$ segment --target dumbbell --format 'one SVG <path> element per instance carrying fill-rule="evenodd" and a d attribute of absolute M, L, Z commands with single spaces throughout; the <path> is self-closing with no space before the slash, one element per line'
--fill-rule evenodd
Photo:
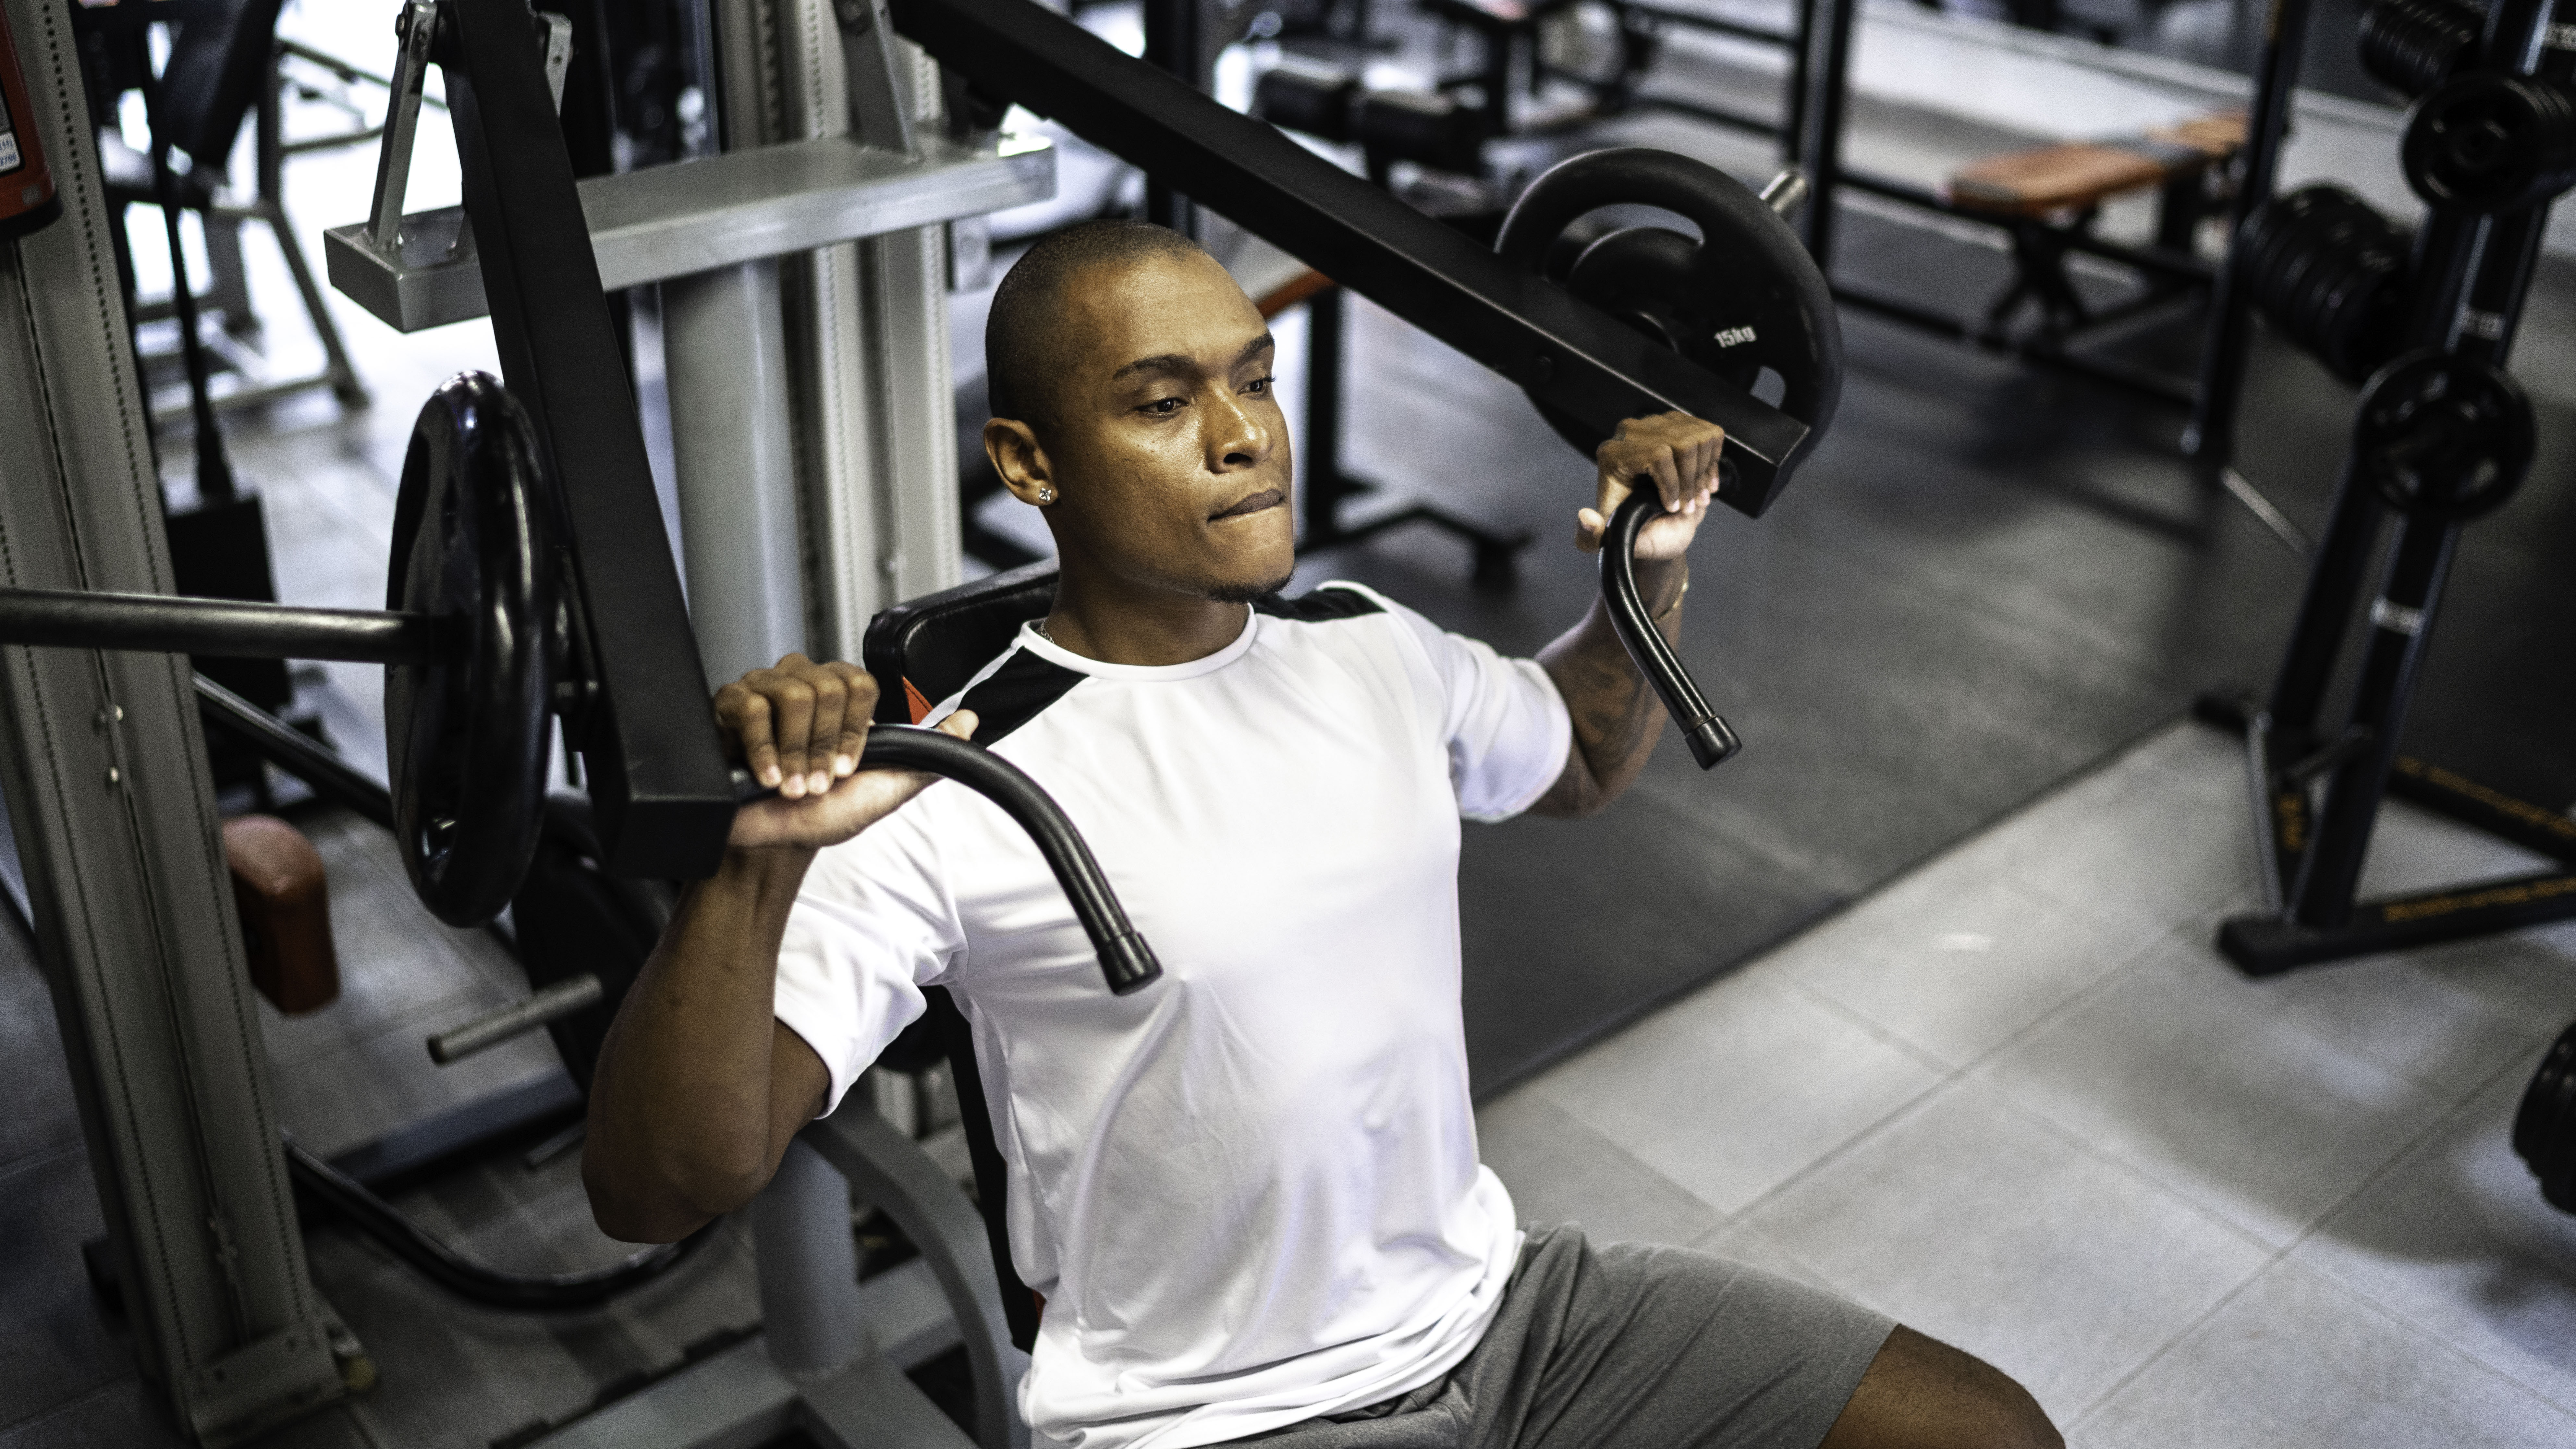
<path fill-rule="evenodd" d="M 596 688 L 580 656 L 570 553 L 557 522 L 560 504 L 524 411 L 498 379 L 475 372 L 449 380 L 425 404 L 413 431 L 397 498 L 385 611 L 333 610 L 156 595 L 0 589 L 0 643 L 383 664 L 394 830 L 414 889 L 433 914 L 453 926 L 480 926 L 507 906 L 539 842 L 553 717 L 563 714 L 575 733 Z M 1160 971 L 1071 822 L 1033 780 L 981 747 L 930 730 L 872 728 L 859 764 L 940 774 L 990 797 L 1033 836 L 1093 943 L 1111 990 L 1124 994 L 1150 983 Z M 734 781 L 737 804 L 766 795 L 739 769 Z"/>
<path fill-rule="evenodd" d="M 1786 172 L 1759 195 L 1723 172 L 1669 152 L 1629 148 L 1596 152 L 1561 163 L 1541 176 L 1515 203 L 1497 238 L 1496 252 L 1750 392 L 1767 371 L 1782 385 L 1777 408 L 1810 427 L 1805 440 L 1780 463 L 1781 479 L 1813 453 L 1837 410 L 1843 366 L 1838 319 L 1825 278 L 1783 215 L 1804 200 L 1805 183 Z M 1637 592 L 1633 555 L 1636 536 L 1660 505 L 1650 481 L 1635 489 L 1610 521 L 1601 556 L 1601 586 L 1610 617 L 1630 655 L 1665 704 L 1701 768 L 1712 768 L 1741 747 L 1731 728 L 1712 709 L 1653 624 Z M 1698 231 L 1697 238 L 1658 224 L 1601 230 L 1585 219 L 1614 205 L 1646 205 L 1678 214 Z M 1605 437 L 1528 389 L 1533 404 L 1568 443 L 1589 457 Z M 1733 463 L 1720 461 L 1720 492 L 1732 483 Z"/>

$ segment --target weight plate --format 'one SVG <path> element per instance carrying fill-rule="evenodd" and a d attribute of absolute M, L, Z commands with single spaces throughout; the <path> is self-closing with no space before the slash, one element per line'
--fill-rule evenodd
<path fill-rule="evenodd" d="M 2376 0 L 2363 13 L 2359 27 L 2358 50 L 2363 69 L 2380 82 L 2412 100 L 2441 85 L 2475 50 L 2484 17 L 2452 0 Z"/>
<path fill-rule="evenodd" d="M 2479 359 L 2424 348 L 2398 359 L 2370 380 L 2357 408 L 2353 448 L 2385 501 L 2411 516 L 2443 522 L 2462 522 L 2494 510 L 2510 498 L 2527 473 L 2536 449 L 2536 425 L 2528 396 L 2503 368 Z"/>
<path fill-rule="evenodd" d="M 2245 226 L 2236 249 L 2237 267 L 2248 296 L 2275 327 L 2340 377 L 2358 384 L 2391 358 L 2400 340 L 2411 267 L 2411 238 L 2362 199 L 2336 186 L 2318 184 L 2279 196 L 2261 207 Z"/>
<path fill-rule="evenodd" d="M 2419 102 L 2407 119 L 2400 155 L 2411 187 L 2430 205 L 2478 214 L 2503 214 L 2543 204 L 2576 184 L 2576 98 L 2555 84 L 2536 78 L 2482 72 L 2450 81 Z"/>
<path fill-rule="evenodd" d="M 1563 162 L 1540 177 L 1515 203 L 1497 239 L 1496 251 L 1532 274 L 1552 274 L 1577 296 L 1750 392 L 1765 368 L 1780 377 L 1784 389 L 1774 405 L 1811 428 L 1806 438 L 1781 466 L 1783 481 L 1825 435 L 1838 405 L 1843 363 L 1841 337 L 1829 287 L 1790 225 L 1745 185 L 1705 164 L 1658 149 L 1628 148 L 1595 152 Z M 1617 205 L 1647 205 L 1677 214 L 1699 230 L 1698 240 L 1666 227 L 1631 225 L 1591 238 L 1568 263 L 1561 240 L 1596 210 Z M 1534 405 L 1569 443 L 1589 457 L 1605 436 L 1531 394 Z"/>
<path fill-rule="evenodd" d="M 2511 1132 L 2512 1147 L 2541 1181 L 2544 1197 L 2563 1211 L 2576 1212 L 2576 1025 L 2572 1025 L 2554 1042 L 2528 1087 L 2517 1112 Z"/>
<path fill-rule="evenodd" d="M 426 665 L 387 666 L 385 699 L 395 824 L 408 875 L 431 912 L 453 926 L 485 924 L 507 906 L 536 846 L 545 788 L 558 600 L 555 502 L 528 419 L 498 379 L 472 372 L 453 378 L 429 398 L 416 422 L 398 491 L 386 607 L 442 620 L 447 657 Z"/>

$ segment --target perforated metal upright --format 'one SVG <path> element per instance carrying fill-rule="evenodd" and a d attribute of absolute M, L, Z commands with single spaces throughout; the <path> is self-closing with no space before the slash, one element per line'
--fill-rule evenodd
<path fill-rule="evenodd" d="M 783 259 L 775 265 L 786 340 L 807 649 L 818 657 L 855 658 L 867 620 L 894 602 L 952 586 L 958 578 L 956 426 L 947 321 L 946 226 L 908 228 Z M 847 135 L 852 111 L 841 33 L 832 0 L 716 0 L 721 106 L 728 149 Z M 934 127 L 942 115 L 936 69 L 910 42 L 896 41 L 896 103 L 917 126 Z M 684 394 L 683 375 L 699 362 L 675 356 L 671 361 L 675 443 L 688 429 L 725 429 Z M 685 463 L 681 475 L 686 539 L 691 483 Z"/>
<path fill-rule="evenodd" d="M 181 1432 L 208 1446 L 232 1443 L 342 1392 L 295 1222 L 186 660 L 172 655 L 10 648 L 0 651 L 0 771 L 96 1179 L 142 1371 Z M 51 228 L 0 249 L 0 581 L 10 586 L 168 592 L 171 584 L 147 411 L 126 330 L 98 164 L 66 6 L 51 0 L 4 0 L 66 212 Z"/>

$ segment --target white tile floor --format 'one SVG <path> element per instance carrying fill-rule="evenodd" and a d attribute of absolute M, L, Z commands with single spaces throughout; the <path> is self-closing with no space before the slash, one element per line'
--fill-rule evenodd
<path fill-rule="evenodd" d="M 2576 1445 L 2576 1221 L 2547 1207 L 2505 1139 L 2513 1108 L 2544 1045 L 2576 1010 L 2576 926 L 2248 981 L 2214 953 L 2216 921 L 2251 902 L 2253 871 L 2233 742 L 2179 723 L 1748 966 L 1488 1105 L 1479 1116 L 1485 1155 L 1531 1219 L 1580 1219 L 1595 1235 L 1694 1245 L 1818 1282 L 1988 1358 L 2026 1383 L 2081 1449 L 2136 1445 Z M 2383 819 L 2367 888 L 2395 889 L 2534 868 L 2515 852 L 2400 805 Z"/>

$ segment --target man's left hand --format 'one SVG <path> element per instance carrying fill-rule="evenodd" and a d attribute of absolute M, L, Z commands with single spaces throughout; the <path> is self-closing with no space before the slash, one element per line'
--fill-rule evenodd
<path fill-rule="evenodd" d="M 1639 482 L 1650 477 L 1666 508 L 1641 529 L 1634 556 L 1641 560 L 1669 560 L 1683 557 L 1716 492 L 1723 429 L 1679 411 L 1624 421 L 1616 434 L 1597 448 L 1597 506 L 1579 511 L 1577 544 L 1585 553 L 1598 552 L 1610 517 Z"/>

